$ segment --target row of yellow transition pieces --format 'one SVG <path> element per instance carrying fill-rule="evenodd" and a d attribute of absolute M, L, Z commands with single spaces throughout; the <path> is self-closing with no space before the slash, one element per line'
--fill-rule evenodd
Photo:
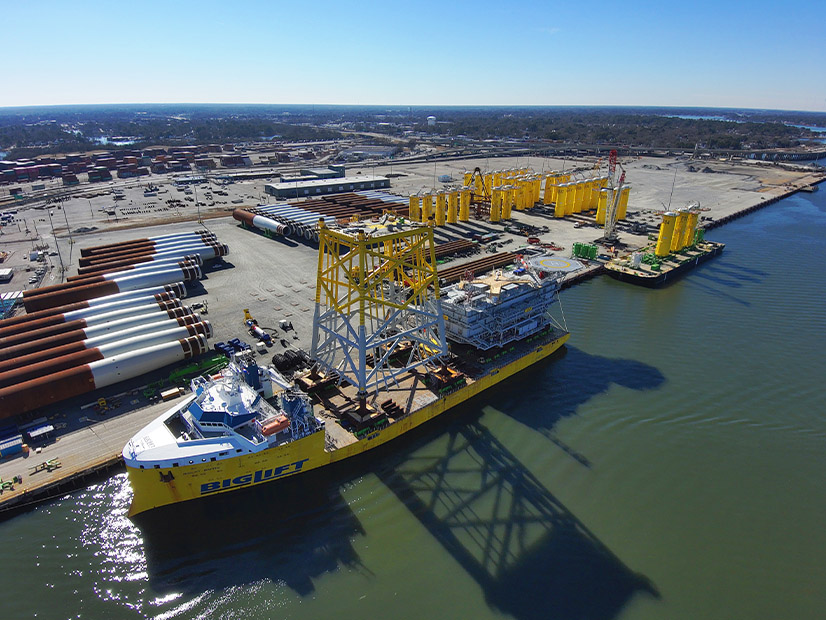
<path fill-rule="evenodd" d="M 612 190 L 606 188 L 608 181 L 607 176 L 571 181 L 571 174 L 553 173 L 545 176 L 543 189 L 543 175 L 532 174 L 529 170 L 521 169 L 482 174 L 464 173 L 464 186 L 460 189 L 421 196 L 412 194 L 409 199 L 409 216 L 412 221 L 427 222 L 432 218 L 436 227 L 450 223 L 469 221 L 471 200 L 490 202 L 490 222 L 510 219 L 512 210 L 520 211 L 533 206 L 541 200 L 544 205 L 554 205 L 554 216 L 560 218 L 576 213 L 596 209 L 596 222 L 603 226 L 608 206 L 613 200 Z M 617 207 L 616 220 L 625 220 L 631 187 L 626 185 L 621 190 Z"/>
<path fill-rule="evenodd" d="M 670 252 L 675 252 L 694 244 L 695 235 L 700 215 L 695 211 L 683 209 L 674 212 L 664 212 L 655 250 L 655 254 L 660 257 L 667 256 Z"/>

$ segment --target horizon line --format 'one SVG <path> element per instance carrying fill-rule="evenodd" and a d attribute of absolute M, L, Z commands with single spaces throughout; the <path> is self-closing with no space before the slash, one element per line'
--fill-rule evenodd
<path fill-rule="evenodd" d="M 0 111 L 14 109 L 37 108 L 49 108 L 95 106 L 253 106 L 289 107 L 294 106 L 312 107 L 316 106 L 331 107 L 351 107 L 362 108 L 385 107 L 429 108 L 634 108 L 718 110 L 761 112 L 790 112 L 826 115 L 826 110 L 813 110 L 782 108 L 761 108 L 718 106 L 643 104 L 466 104 L 414 104 L 392 103 L 270 103 L 256 102 L 104 102 L 100 103 L 42 103 L 19 105 L 0 105 Z"/>

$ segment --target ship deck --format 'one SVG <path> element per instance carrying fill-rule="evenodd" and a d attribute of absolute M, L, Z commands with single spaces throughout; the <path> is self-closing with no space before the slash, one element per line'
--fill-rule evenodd
<path fill-rule="evenodd" d="M 615 260 L 608 262 L 605 266 L 606 270 L 643 280 L 648 279 L 654 281 L 667 278 L 668 274 L 688 263 L 695 263 L 720 252 L 725 244 L 714 242 L 705 241 L 694 246 L 685 248 L 679 252 L 670 254 L 659 260 L 659 269 L 653 269 L 651 265 L 642 262 L 638 268 L 630 267 L 626 260 Z"/>
<path fill-rule="evenodd" d="M 335 450 L 357 442 L 356 426 L 362 418 L 369 427 L 373 419 L 380 424 L 385 420 L 387 424 L 393 424 L 439 399 L 440 394 L 426 383 L 426 370 L 415 369 L 403 375 L 396 383 L 387 385 L 367 399 L 367 408 L 361 410 L 356 386 L 346 383 L 312 393 L 316 416 L 325 422 L 328 450 Z M 468 346 L 451 344 L 451 361 L 447 364 L 448 372 L 453 380 L 463 379 L 462 385 L 471 385 L 484 375 L 489 374 L 523 356 L 538 345 L 543 344 L 561 336 L 561 330 L 551 330 L 546 334 L 523 341 L 511 343 L 501 349 L 493 349 L 487 352 L 481 352 Z M 455 390 L 448 388 L 448 392 Z"/>
<path fill-rule="evenodd" d="M 376 397 L 367 400 L 367 411 L 359 412 L 360 405 L 356 387 L 348 383 L 314 396 L 314 401 L 317 406 L 316 413 L 324 420 L 328 439 L 331 443 L 331 448 L 337 449 L 358 441 L 358 437 L 351 431 L 341 425 L 357 416 L 364 418 L 374 417 L 378 419 L 384 417 L 391 424 L 400 419 L 436 400 L 438 396 L 426 385 L 424 373 L 413 371 L 402 376 L 398 383 L 388 386 L 380 391 Z M 384 407 L 389 400 L 399 409 Z M 386 408 L 396 412 L 396 416 L 385 412 Z"/>

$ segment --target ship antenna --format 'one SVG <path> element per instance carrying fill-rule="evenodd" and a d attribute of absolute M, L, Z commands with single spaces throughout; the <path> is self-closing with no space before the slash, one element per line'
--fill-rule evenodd
<path fill-rule="evenodd" d="M 671 193 L 670 193 L 668 206 L 666 209 L 667 211 L 670 210 L 670 206 L 672 201 L 673 193 L 676 181 L 677 172 L 677 168 L 675 167 L 675 171 L 674 177 L 672 183 Z"/>

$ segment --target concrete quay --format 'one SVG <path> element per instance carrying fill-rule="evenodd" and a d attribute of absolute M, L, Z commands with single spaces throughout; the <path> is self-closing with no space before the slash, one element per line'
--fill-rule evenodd
<path fill-rule="evenodd" d="M 93 419 L 85 426 L 61 435 L 40 448 L 31 447 L 29 453 L 0 461 L 0 480 L 9 481 L 18 476 L 23 481 L 5 489 L 0 494 L 0 519 L 11 516 L 21 510 L 41 502 L 59 497 L 90 482 L 103 473 L 122 468 L 121 451 L 126 442 L 142 427 L 184 398 L 178 399 L 130 410 L 121 414 L 110 413 L 99 421 Z M 67 414 L 50 415 L 49 423 L 60 425 Z M 90 408 L 86 416 L 95 416 Z"/>

